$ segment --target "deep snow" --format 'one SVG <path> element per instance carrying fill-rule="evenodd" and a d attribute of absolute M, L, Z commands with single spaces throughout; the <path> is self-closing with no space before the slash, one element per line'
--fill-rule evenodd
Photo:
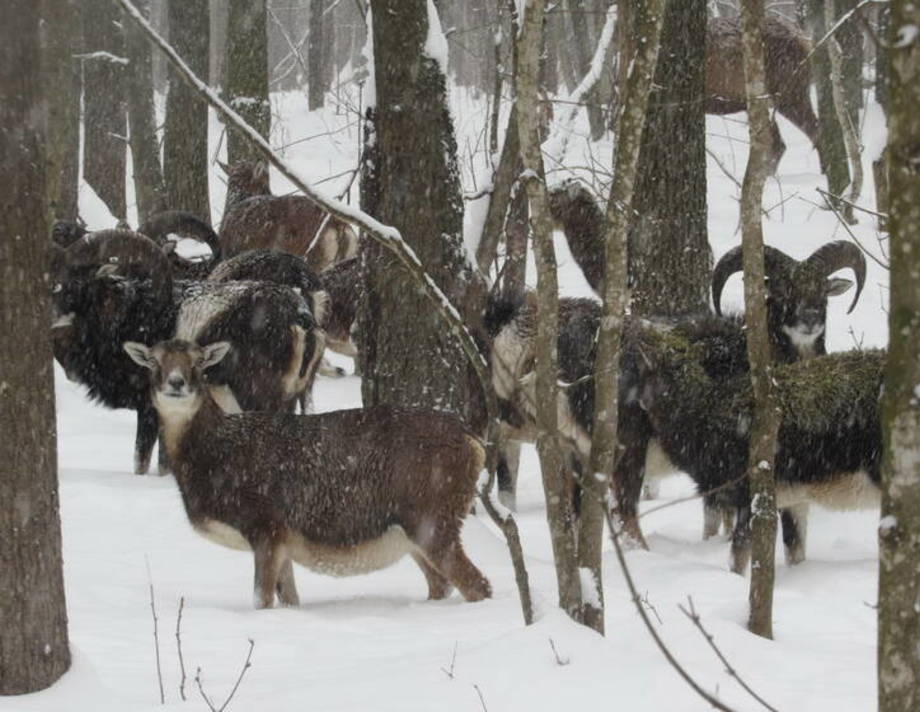
<path fill-rule="evenodd" d="M 256 642 L 251 665 L 229 710 L 480 710 L 479 689 L 489 711 L 612 708 L 679 711 L 708 709 L 663 661 L 633 609 L 612 552 L 605 554 L 606 639 L 572 623 L 555 609 L 555 584 L 535 452 L 528 447 L 523 457 L 518 518 L 540 620 L 524 628 L 504 541 L 484 515 L 469 517 L 464 530 L 465 548 L 494 584 L 495 598 L 478 604 L 465 604 L 456 593 L 448 601 L 427 603 L 425 582 L 411 559 L 372 575 L 338 580 L 297 569 L 300 608 L 252 611 L 252 556 L 217 547 L 194 534 L 187 522 L 172 478 L 131 476 L 134 414 L 95 407 L 56 370 L 65 576 L 74 668 L 49 691 L 18 698 L 0 698 L 0 710 L 127 710 L 160 708 L 148 587 L 154 584 L 167 708 L 206 709 L 192 680 L 199 666 L 207 693 L 220 705 L 238 676 L 250 638 Z M 779 545 L 773 642 L 746 633 L 747 580 L 728 572 L 725 540 L 701 542 L 701 505 L 691 500 L 642 519 L 652 551 L 630 551 L 628 562 L 668 645 L 700 682 L 742 710 L 759 709 L 728 675 L 677 606 L 690 595 L 708 630 L 748 683 L 778 709 L 862 711 L 875 707 L 875 602 L 877 582 L 876 512 L 834 513 L 812 510 L 807 562 L 791 568 L 784 565 Z M 767 242 L 801 258 L 828 239 L 846 238 L 831 214 L 817 208 L 818 162 L 803 134 L 779 119 L 789 149 L 765 195 Z M 314 182 L 355 166 L 358 142 L 356 114 L 327 110 L 308 114 L 301 96 L 273 96 L 273 116 L 284 118 L 271 139 Z M 853 315 L 845 315 L 850 293 L 830 302 L 828 345 L 833 350 L 887 343 L 887 274 L 871 261 L 865 293 Z M 738 242 L 738 189 L 709 158 L 709 234 L 716 258 Z M 452 112 L 457 122 L 465 189 L 474 189 L 469 165 L 476 166 L 478 186 L 483 184 L 485 157 L 467 148 L 480 145 L 485 108 L 463 92 L 454 92 Z M 709 146 L 740 181 L 746 157 L 746 126 L 738 117 L 708 118 Z M 360 385 L 354 376 L 338 381 L 320 379 L 314 395 L 319 411 L 360 405 Z M 557 239 L 563 293 L 581 296 L 591 294 L 562 241 Z M 181 637 L 188 675 L 185 703 L 179 701 L 175 627 L 179 598 L 185 598 Z M 92 228 L 110 227 L 112 221 L 85 185 L 80 205 Z M 659 501 L 643 503 L 645 510 L 691 493 L 688 479 L 678 476 L 665 481 Z M 582 116 L 565 158 L 569 165 L 589 165 Z M 865 140 L 871 147 L 884 142 L 877 113 L 870 111 Z M 862 215 L 856 233 L 870 247 L 877 247 L 873 223 Z M 223 186 L 216 168 L 212 183 L 215 224 L 223 202 Z M 735 276 L 726 287 L 725 302 L 740 305 L 741 279 Z M 333 196 L 347 183 L 347 175 L 319 186 Z M 591 148 L 600 165 L 610 165 L 609 145 Z M 213 122 L 212 153 L 216 152 L 221 125 Z M 558 665 L 549 639 L 568 665 Z M 287 191 L 282 180 L 273 180 L 275 193 Z M 872 206 L 871 182 L 862 203 Z"/>

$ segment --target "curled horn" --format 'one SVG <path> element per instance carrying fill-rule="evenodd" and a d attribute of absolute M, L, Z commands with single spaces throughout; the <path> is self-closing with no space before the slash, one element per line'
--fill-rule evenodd
<path fill-rule="evenodd" d="M 712 284 L 712 295 L 714 308 L 717 315 L 722 315 L 720 301 L 724 285 L 730 276 L 737 272 L 743 271 L 742 247 L 739 245 L 726 252 L 716 265 L 713 271 Z M 765 276 L 769 278 L 783 271 L 789 272 L 797 262 L 779 249 L 764 245 L 764 262 Z"/>
<path fill-rule="evenodd" d="M 855 245 L 846 241 L 839 240 L 824 245 L 816 250 L 805 261 L 817 269 L 822 278 L 826 278 L 838 269 L 851 268 L 854 272 L 856 279 L 856 292 L 847 313 L 851 313 L 859 300 L 865 282 L 867 267 L 865 258 L 861 250 Z"/>

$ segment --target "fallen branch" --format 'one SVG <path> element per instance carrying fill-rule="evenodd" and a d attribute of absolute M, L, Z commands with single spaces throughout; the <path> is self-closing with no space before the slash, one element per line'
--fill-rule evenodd
<path fill-rule="evenodd" d="M 181 676 L 179 688 L 180 696 L 183 701 L 187 700 L 184 689 L 187 677 L 182 650 L 181 633 L 181 626 L 182 614 L 184 606 L 184 597 L 181 597 L 178 611 L 175 636 L 176 636 L 178 657 L 180 666 Z"/>
<path fill-rule="evenodd" d="M 219 708 L 215 706 L 205 692 L 201 678 L 201 667 L 197 668 L 195 680 L 200 693 L 204 701 L 212 712 L 224 712 L 236 693 L 241 683 L 246 672 L 251 666 L 251 658 L 254 646 L 254 641 L 249 639 L 249 647 L 246 658 L 234 685 L 224 702 Z"/>

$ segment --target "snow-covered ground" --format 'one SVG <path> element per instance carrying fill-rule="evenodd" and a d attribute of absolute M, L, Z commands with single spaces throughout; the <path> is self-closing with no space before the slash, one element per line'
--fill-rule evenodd
<path fill-rule="evenodd" d="M 637 618 L 612 552 L 605 554 L 606 639 L 571 623 L 555 608 L 556 589 L 535 453 L 528 448 L 523 459 L 518 519 L 538 610 L 538 623 L 524 628 L 504 541 L 484 515 L 469 517 L 464 530 L 465 547 L 493 583 L 494 599 L 468 605 L 456 594 L 443 602 L 428 602 L 422 575 L 410 559 L 376 574 L 348 579 L 327 578 L 298 568 L 296 575 L 302 602 L 298 609 L 252 610 L 252 556 L 220 548 L 192 533 L 172 479 L 131 475 L 134 414 L 95 407 L 57 370 L 57 401 L 65 575 L 74 669 L 48 691 L 19 698 L 0 698 L 0 710 L 135 710 L 160 708 L 149 587 L 154 587 L 167 709 L 206 709 L 193 680 L 199 667 L 205 690 L 218 707 L 233 686 L 253 639 L 252 663 L 228 710 L 249 710 L 528 710 L 612 708 L 679 711 L 708 709 L 666 664 Z M 832 513 L 814 510 L 809 524 L 808 561 L 790 569 L 778 549 L 774 642 L 746 633 L 747 580 L 728 572 L 725 540 L 701 542 L 701 506 L 692 500 L 654 513 L 642 520 L 652 551 L 630 551 L 627 560 L 665 641 L 699 682 L 742 711 L 760 708 L 727 674 L 702 637 L 676 607 L 691 597 L 708 630 L 745 680 L 777 709 L 862 712 L 875 707 L 875 602 L 877 583 L 876 512 Z M 789 149 L 765 195 L 767 242 L 801 258 L 827 240 L 847 237 L 832 215 L 820 209 L 818 162 L 805 137 L 781 119 L 781 128 Z M 300 96 L 276 97 L 274 114 L 284 120 L 272 138 L 308 177 L 318 181 L 355 166 L 358 139 L 355 115 L 326 110 L 309 115 Z M 871 261 L 864 297 L 852 315 L 845 314 L 852 294 L 831 300 L 829 348 L 886 344 L 886 273 Z M 738 242 L 738 188 L 709 158 L 709 233 L 716 258 Z M 740 181 L 746 158 L 746 125 L 733 117 L 708 119 L 709 145 Z M 453 105 L 467 188 L 473 190 L 470 165 L 485 161 L 467 147 L 480 145 L 483 108 L 458 91 Z M 350 378 L 318 381 L 314 400 L 319 411 L 360 405 L 359 382 Z M 558 243 L 563 293 L 584 296 L 589 291 L 561 239 Z M 664 482 L 659 501 L 642 503 L 645 510 L 691 493 L 690 481 L 678 475 Z M 87 190 L 81 207 L 92 228 L 107 227 L 112 221 Z M 175 634 L 179 601 L 184 598 L 181 639 L 188 678 L 182 702 Z M 877 114 L 871 112 L 865 131 L 868 146 L 884 141 Z M 585 141 L 570 140 L 566 163 L 585 165 Z M 856 233 L 870 247 L 878 247 L 873 223 L 863 216 Z M 217 168 L 212 181 L 216 221 L 224 198 Z M 734 277 L 726 288 L 726 300 L 740 306 L 740 278 Z M 333 196 L 347 183 L 347 175 L 320 186 Z M 609 166 L 609 150 L 594 146 L 595 158 Z M 211 139 L 216 152 L 220 126 L 215 121 Z M 871 181 L 862 202 L 872 206 Z"/>

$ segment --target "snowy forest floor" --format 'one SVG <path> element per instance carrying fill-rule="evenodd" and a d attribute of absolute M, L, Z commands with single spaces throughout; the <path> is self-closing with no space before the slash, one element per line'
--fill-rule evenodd
<path fill-rule="evenodd" d="M 536 455 L 527 447 L 522 463 L 518 515 L 539 621 L 524 628 L 505 542 L 484 515 L 468 517 L 463 534 L 467 552 L 493 583 L 494 599 L 467 605 L 456 593 L 444 602 L 427 602 L 424 578 L 410 558 L 380 573 L 339 580 L 296 569 L 301 607 L 266 611 L 252 610 L 252 557 L 211 545 L 191 531 L 173 478 L 131 476 L 134 415 L 97 408 L 56 370 L 64 558 L 73 669 L 50 690 L 30 696 L 0 699 L 0 710 L 71 710 L 206 709 L 193 680 L 199 666 L 205 690 L 219 706 L 236 681 L 252 638 L 252 663 L 228 710 L 509 710 L 610 709 L 687 711 L 708 709 L 668 667 L 636 616 L 612 552 L 605 554 L 606 639 L 570 622 L 555 608 L 556 588 Z M 773 642 L 746 633 L 747 580 L 727 571 L 728 548 L 725 538 L 701 542 L 702 505 L 690 500 L 642 519 L 652 551 L 630 551 L 628 562 L 665 641 L 699 681 L 741 711 L 760 708 L 727 674 L 698 632 L 676 607 L 691 597 L 706 626 L 743 678 L 776 708 L 818 712 L 874 709 L 877 572 L 876 512 L 835 513 L 812 509 L 806 563 L 786 567 L 779 542 Z M 815 207 L 821 200 L 817 157 L 802 134 L 780 118 L 788 150 L 764 197 L 766 241 L 800 259 L 828 240 L 847 238 L 832 214 Z M 308 114 L 301 96 L 275 96 L 276 144 L 292 143 L 285 155 L 314 182 L 355 166 L 358 138 L 355 113 L 338 115 L 331 109 Z M 853 293 L 830 301 L 828 348 L 886 345 L 887 273 L 870 261 L 865 294 L 853 314 L 845 314 Z M 709 233 L 715 259 L 738 242 L 738 189 L 711 156 L 708 160 Z M 482 187 L 485 162 L 475 149 L 486 108 L 457 91 L 453 103 L 466 190 Z M 708 118 L 709 148 L 740 182 L 746 159 L 746 124 L 737 117 Z M 314 396 L 317 411 L 360 406 L 359 380 L 351 376 L 340 380 L 319 379 Z M 563 294 L 585 297 L 590 292 L 561 239 L 557 239 Z M 84 185 L 80 209 L 92 228 L 110 227 L 114 221 Z M 155 590 L 166 707 L 160 707 L 149 586 Z M 665 481 L 658 501 L 642 503 L 645 510 L 691 493 L 689 479 L 678 475 Z M 867 170 L 884 137 L 878 114 L 871 106 L 865 129 Z M 589 146 L 578 123 L 563 164 L 590 165 Z M 188 678 L 182 703 L 175 633 L 178 604 L 184 596 L 181 637 Z M 878 246 L 873 221 L 862 215 L 856 233 L 870 249 Z M 726 302 L 740 308 L 742 280 L 736 275 L 726 287 Z M 223 201 L 223 185 L 215 168 L 212 195 L 216 224 Z M 610 140 L 590 148 L 600 166 L 610 166 Z M 332 196 L 348 181 L 346 176 L 319 186 Z M 214 121 L 211 147 L 216 151 L 220 125 Z M 873 206 L 871 182 L 861 202 Z M 552 182 L 567 175 L 554 170 Z"/>

